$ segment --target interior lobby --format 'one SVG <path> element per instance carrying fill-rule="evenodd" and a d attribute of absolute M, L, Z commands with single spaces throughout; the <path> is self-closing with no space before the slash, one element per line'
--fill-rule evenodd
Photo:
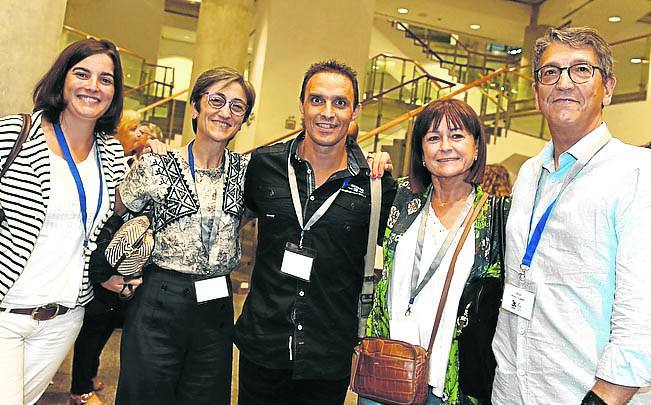
<path fill-rule="evenodd" d="M 614 136 L 629 144 L 641 146 L 651 143 L 651 0 L 639 0 L 237 0 L 1 0 L 0 17 L 6 24 L 0 35 L 0 116 L 32 110 L 32 88 L 59 52 L 70 43 L 89 36 L 112 40 L 120 49 L 125 75 L 125 108 L 138 111 L 146 121 L 156 123 L 162 130 L 164 141 L 173 147 L 183 146 L 193 139 L 187 93 L 198 74 L 213 66 L 230 66 L 241 72 L 252 83 L 258 97 L 252 115 L 228 148 L 243 153 L 262 146 L 289 139 L 300 131 L 299 93 L 304 72 L 315 61 L 335 58 L 353 67 L 358 72 L 362 113 L 358 119 L 360 131 L 358 141 L 364 151 L 387 150 L 394 161 L 394 178 L 408 174 L 407 152 L 415 110 L 440 97 L 455 97 L 465 100 L 478 112 L 489 137 L 487 163 L 505 168 L 512 184 L 523 161 L 537 154 L 549 139 L 549 131 L 533 100 L 531 63 L 533 42 L 549 27 L 592 26 L 613 46 L 617 84 L 612 105 L 604 109 L 604 118 Z M 255 250 L 255 224 L 249 224 L 242 232 L 242 265 L 232 274 L 236 319 L 246 296 Z M 113 404 L 119 365 L 120 330 L 114 332 L 101 357 L 100 375 L 107 386 L 100 396 L 108 404 Z M 38 405 L 67 405 L 71 374 L 71 354 L 66 359 Z M 233 403 L 237 403 L 237 353 L 234 347 Z M 356 395 L 349 391 L 346 404 L 356 404 Z"/>

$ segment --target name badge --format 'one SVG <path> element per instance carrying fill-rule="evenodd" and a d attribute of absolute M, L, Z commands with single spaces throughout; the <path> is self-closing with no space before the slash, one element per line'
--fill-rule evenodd
<path fill-rule="evenodd" d="M 502 308 L 523 318 L 531 321 L 535 296 L 535 293 L 520 287 L 517 287 L 509 283 L 505 283 L 503 299 L 502 300 Z"/>
<path fill-rule="evenodd" d="M 281 267 L 281 272 L 296 278 L 309 282 L 313 262 L 316 257 L 316 251 L 313 249 L 305 247 L 300 248 L 299 246 L 288 242 L 286 246 Z"/>
<path fill-rule="evenodd" d="M 229 296 L 229 293 L 227 283 L 226 276 L 216 277 L 195 281 L 194 285 L 197 303 L 201 303 L 216 299 L 224 298 Z"/>
<path fill-rule="evenodd" d="M 413 344 L 421 345 L 418 325 L 412 313 L 412 316 L 404 317 L 406 316 L 398 316 L 390 320 L 390 339 L 399 340 Z"/>

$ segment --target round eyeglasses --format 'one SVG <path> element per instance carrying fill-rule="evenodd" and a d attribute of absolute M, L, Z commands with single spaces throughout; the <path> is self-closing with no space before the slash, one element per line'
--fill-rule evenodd
<path fill-rule="evenodd" d="M 238 99 L 234 99 L 228 100 L 224 94 L 216 92 L 205 92 L 201 95 L 207 95 L 207 101 L 210 106 L 216 109 L 220 109 L 228 103 L 230 110 L 232 114 L 238 116 L 242 116 L 246 114 L 247 108 L 247 104 L 242 101 Z"/>
<path fill-rule="evenodd" d="M 547 65 L 540 68 L 535 71 L 535 78 L 540 84 L 547 85 L 555 85 L 559 80 L 564 70 L 567 70 L 569 77 L 574 84 L 582 84 L 591 80 L 594 76 L 595 70 L 603 70 L 599 67 L 586 63 L 578 63 L 567 67 L 562 67 L 551 65 Z"/>

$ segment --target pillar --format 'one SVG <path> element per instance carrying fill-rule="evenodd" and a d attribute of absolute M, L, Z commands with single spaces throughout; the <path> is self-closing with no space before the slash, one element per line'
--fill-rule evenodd
<path fill-rule="evenodd" d="M 538 20 L 540 4 L 533 4 L 531 12 L 530 23 L 525 29 L 520 65 L 522 66 L 529 65 L 528 69 L 519 70 L 522 73 L 533 76 L 533 65 L 532 67 L 535 42 L 538 38 L 542 36 L 550 26 L 548 25 L 539 25 Z M 522 100 L 520 99 L 532 98 L 534 95 L 531 86 L 531 82 L 522 78 L 518 78 L 518 92 L 517 99 Z"/>
<path fill-rule="evenodd" d="M 250 31 L 254 9 L 254 0 L 202 0 L 197 26 L 195 52 L 191 77 L 190 92 L 197 76 L 207 69 L 218 66 L 229 66 L 242 73 L 245 66 Z M 188 102 L 186 106 L 183 135 L 183 144 L 188 143 L 194 136 L 191 124 L 191 109 L 188 92 Z"/>
<path fill-rule="evenodd" d="M 0 21 L 6 22 L 0 32 L 0 54 L 2 58 L 0 62 L 0 116 L 21 112 L 31 112 L 33 105 L 31 94 L 36 83 L 50 67 L 59 50 L 59 45 L 66 6 L 66 0 L 31 1 L 17 0 L 1 0 L 0 5 Z"/>

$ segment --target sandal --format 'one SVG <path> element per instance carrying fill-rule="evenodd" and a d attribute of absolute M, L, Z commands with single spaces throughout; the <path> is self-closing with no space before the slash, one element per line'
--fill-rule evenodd
<path fill-rule="evenodd" d="M 98 395 L 93 392 L 79 395 L 74 394 L 70 394 L 69 405 L 107 405 Z"/>
<path fill-rule="evenodd" d="M 98 376 L 92 377 L 93 391 L 98 392 L 102 391 L 105 387 L 105 384 L 100 380 Z"/>

